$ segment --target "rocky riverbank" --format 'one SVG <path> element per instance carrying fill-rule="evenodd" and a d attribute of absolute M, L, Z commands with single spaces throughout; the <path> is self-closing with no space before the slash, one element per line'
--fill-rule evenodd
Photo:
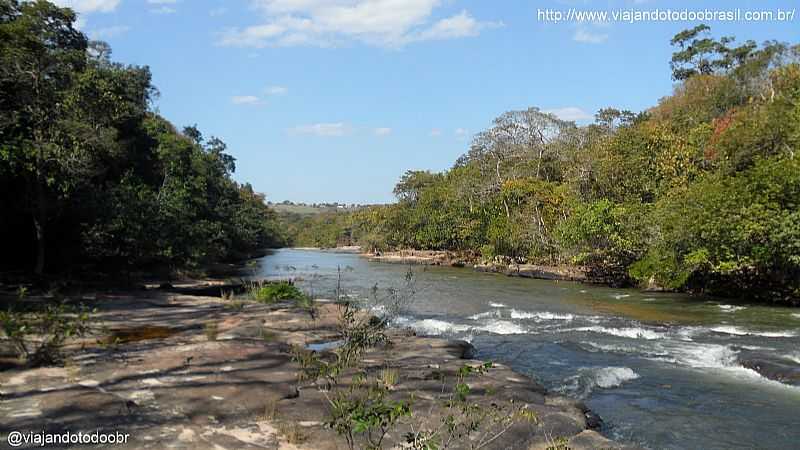
<path fill-rule="evenodd" d="M 470 267 L 477 271 L 499 273 L 509 276 L 553 280 L 589 282 L 600 282 L 591 278 L 586 268 L 575 266 L 552 266 L 529 264 L 506 257 L 497 257 L 489 262 L 483 262 L 473 255 L 458 254 L 446 251 L 405 250 L 401 251 L 361 254 L 373 262 L 392 263 L 414 265 L 429 265 L 459 267 Z"/>
<path fill-rule="evenodd" d="M 346 448 L 345 440 L 325 424 L 329 419 L 329 400 L 320 385 L 298 382 L 298 368 L 290 349 L 302 347 L 326 351 L 319 343 L 331 343 L 341 338 L 338 328 L 339 306 L 319 300 L 314 317 L 289 303 L 268 305 L 151 289 L 134 292 L 111 292 L 84 297 L 97 311 L 96 336 L 68 343 L 65 367 L 31 368 L 13 367 L 0 371 L 0 430 L 64 432 L 95 431 L 130 433 L 127 448 L 246 449 L 329 449 Z M 489 406 L 508 401 L 524 407 L 533 420 L 514 423 L 484 448 L 545 449 L 557 441 L 573 449 L 622 448 L 591 429 L 599 427 L 601 421 L 580 403 L 546 392 L 542 386 L 498 363 L 479 378 L 469 379 L 470 396 Z M 413 397 L 413 414 L 387 436 L 386 447 L 403 442 L 405 433 L 428 425 L 442 417 L 448 392 L 442 380 L 451 379 L 465 366 L 479 366 L 481 362 L 472 360 L 471 346 L 464 342 L 418 337 L 405 330 L 390 331 L 391 345 L 372 348 L 364 355 L 360 372 L 369 375 L 389 368 L 397 374 L 389 395 L 394 399 Z"/>

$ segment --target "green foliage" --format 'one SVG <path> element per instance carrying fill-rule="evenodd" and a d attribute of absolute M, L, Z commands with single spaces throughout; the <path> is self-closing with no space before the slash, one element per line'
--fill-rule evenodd
<path fill-rule="evenodd" d="M 598 111 L 595 124 L 579 127 L 532 108 L 504 113 L 474 138 L 467 153 L 443 174 L 408 170 L 394 189 L 399 202 L 303 222 L 296 234 L 304 244 L 323 235 L 324 246 L 360 244 L 368 251 L 413 249 L 444 250 L 486 260 L 553 265 L 576 264 L 588 268 L 594 279 L 615 284 L 651 283 L 672 289 L 761 297 L 784 303 L 800 303 L 797 264 L 799 258 L 796 179 L 800 132 L 800 46 L 769 41 L 759 46 L 751 41 L 736 46 L 732 37 L 712 38 L 705 24 L 677 34 L 671 42 L 677 47 L 671 62 L 677 84 L 673 95 L 662 98 L 656 106 L 639 114 L 607 107 Z"/>
<path fill-rule="evenodd" d="M 181 132 L 150 108 L 156 93 L 148 67 L 127 66 L 110 61 L 110 48 L 104 43 L 92 42 L 75 27 L 75 13 L 46 2 L 3 1 L 0 16 L 0 187 L 0 207 L 11 220 L 0 220 L 0 232 L 10 238 L 0 259 L 0 267 L 28 267 L 38 273 L 58 267 L 68 270 L 80 267 L 108 272 L 130 272 L 134 267 L 178 269 L 221 259 L 240 258 L 259 248 L 283 244 L 275 215 L 249 185 L 240 185 L 231 179 L 235 165 L 223 142 L 215 138 L 205 140 L 194 126 Z"/>
<path fill-rule="evenodd" d="M 340 435 L 344 436 L 350 449 L 357 449 L 358 436 L 363 435 L 366 442 L 365 449 L 380 449 L 387 434 L 398 422 L 402 418 L 411 415 L 411 407 L 407 401 L 393 401 L 386 398 L 387 390 L 385 385 L 376 381 L 366 386 L 367 381 L 357 374 L 348 389 L 336 392 L 330 400 L 331 410 L 331 420 L 326 424 Z"/>
<path fill-rule="evenodd" d="M 659 224 L 659 238 L 650 249 L 646 258 L 632 267 L 632 274 L 642 280 L 652 277 L 668 287 L 682 287 L 691 282 L 695 287 L 725 294 L 741 290 L 777 301 L 789 301 L 799 293 L 800 257 L 800 235 L 797 224 L 800 201 L 800 160 L 793 158 L 769 158 L 757 161 L 753 167 L 732 177 L 712 173 L 690 187 L 672 192 L 657 204 L 654 214 Z"/>
<path fill-rule="evenodd" d="M 38 310 L 32 311 L 16 311 L 12 309 L 0 313 L 0 328 L 3 332 L 6 339 L 10 341 L 20 357 L 25 359 L 28 363 L 34 366 L 52 365 L 63 362 L 62 347 L 67 339 L 75 337 L 81 337 L 89 333 L 92 316 L 92 312 L 82 307 L 73 307 L 66 304 L 49 304 Z"/>
<path fill-rule="evenodd" d="M 296 286 L 288 282 L 280 282 L 276 283 L 253 283 L 248 289 L 247 295 L 252 299 L 264 303 L 272 303 L 285 300 L 299 300 L 305 297 L 305 294 L 300 291 Z"/>
<path fill-rule="evenodd" d="M 571 255 L 574 263 L 588 267 L 600 275 L 617 279 L 624 278 L 627 267 L 641 257 L 647 249 L 649 228 L 646 222 L 650 206 L 637 203 L 617 204 L 605 199 L 589 203 L 579 203 L 566 220 L 560 223 L 556 231 L 557 238 L 564 251 Z"/>
<path fill-rule="evenodd" d="M 451 385 L 443 378 L 443 390 L 449 390 L 449 394 L 443 402 L 444 413 L 439 423 L 426 423 L 420 431 L 406 434 L 406 442 L 412 449 L 429 450 L 451 448 L 464 448 L 477 449 L 486 448 L 515 424 L 522 422 L 534 424 L 538 423 L 538 415 L 524 405 L 520 406 L 512 402 L 493 402 L 487 405 L 481 401 L 481 395 L 473 392 L 469 385 L 470 379 L 482 376 L 495 366 L 491 361 L 476 366 L 466 365 L 459 368 Z"/>

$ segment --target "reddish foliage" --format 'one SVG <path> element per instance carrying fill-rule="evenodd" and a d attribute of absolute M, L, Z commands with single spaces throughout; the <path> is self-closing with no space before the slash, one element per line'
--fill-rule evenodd
<path fill-rule="evenodd" d="M 714 130 L 704 152 L 704 156 L 707 161 L 715 160 L 718 154 L 716 146 L 721 136 L 730 126 L 733 121 L 736 110 L 734 107 L 723 116 L 713 120 L 712 123 Z"/>

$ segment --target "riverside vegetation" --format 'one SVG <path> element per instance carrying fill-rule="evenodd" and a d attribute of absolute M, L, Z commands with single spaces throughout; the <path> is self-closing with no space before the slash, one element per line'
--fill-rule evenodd
<path fill-rule="evenodd" d="M 548 393 L 540 385 L 498 364 L 471 360 L 469 344 L 424 338 L 386 327 L 413 294 L 413 276 L 406 277 L 406 286 L 372 298 L 372 316 L 359 309 L 338 285 L 332 302 L 315 302 L 290 282 L 248 282 L 242 296 L 219 291 L 220 298 L 191 294 L 132 285 L 139 276 L 159 272 L 168 276 L 216 262 L 242 259 L 262 249 L 288 244 L 291 239 L 261 194 L 231 178 L 236 166 L 221 139 L 204 137 L 194 125 L 179 130 L 152 108 L 157 93 L 148 68 L 113 63 L 109 46 L 92 40 L 75 28 L 75 13 L 45 1 L 0 0 L 0 231 L 4 237 L 0 283 L 35 281 L 12 296 L 0 291 L 3 369 L 0 373 L 4 429 L 38 429 L 42 422 L 68 428 L 126 427 L 137 432 L 141 448 L 164 448 L 176 444 L 218 449 L 235 436 L 239 448 L 264 448 L 260 439 L 301 444 L 314 432 L 313 445 L 336 447 L 335 433 L 351 448 L 386 448 L 396 444 L 418 449 L 505 447 L 530 444 L 549 449 L 596 448 L 613 444 L 589 429 L 601 426 L 584 405 Z M 617 280 L 657 282 L 671 288 L 714 291 L 741 289 L 784 304 L 798 301 L 800 233 L 798 160 L 800 77 L 795 48 L 776 42 L 730 47 L 731 39 L 707 39 L 705 26 L 675 36 L 674 77 L 681 82 L 675 94 L 644 114 L 602 109 L 595 124 L 583 128 L 534 109 L 507 113 L 476 138 L 469 152 L 446 173 L 407 172 L 397 186 L 398 204 L 312 218 L 287 224 L 295 244 L 321 246 L 356 243 L 375 249 L 414 248 L 457 251 L 483 258 L 501 257 L 552 264 L 582 264 Z M 120 277 L 133 286 L 130 291 L 61 293 L 57 280 Z M 255 415 L 256 410 L 278 422 L 277 432 Z M 310 348 L 319 339 L 332 346 L 318 351 Z M 5 361 L 11 351 L 26 364 Z M 62 411 L 80 411 L 66 420 Z"/>
<path fill-rule="evenodd" d="M 273 212 L 250 185 L 234 182 L 235 159 L 226 152 L 226 144 L 218 138 L 205 139 L 194 125 L 179 130 L 154 110 L 151 102 L 157 95 L 148 66 L 127 66 L 111 61 L 111 49 L 104 42 L 92 41 L 76 28 L 76 14 L 45 1 L 0 0 L 0 203 L 0 234 L 3 238 L 0 270 L 77 277 L 154 272 L 196 268 L 210 262 L 243 257 L 265 247 L 280 246 L 283 241 Z"/>
<path fill-rule="evenodd" d="M 705 24 L 677 34 L 670 43 L 676 47 L 671 63 L 676 89 L 651 109 L 638 113 L 610 108 L 600 109 L 593 124 L 581 127 L 535 108 L 504 113 L 486 130 L 475 135 L 468 151 L 443 173 L 407 171 L 393 190 L 399 200 L 394 204 L 363 208 L 354 212 L 321 214 L 288 220 L 295 246 L 331 247 L 358 244 L 368 250 L 402 249 L 443 250 L 460 253 L 468 258 L 488 260 L 501 256 L 513 261 L 547 265 L 576 265 L 586 267 L 595 277 L 619 284 L 637 284 L 727 296 L 745 296 L 782 304 L 800 304 L 800 114 L 800 69 L 797 46 L 771 41 L 758 45 L 750 40 L 736 47 L 733 37 L 712 38 Z"/>
<path fill-rule="evenodd" d="M 209 263 L 244 258 L 267 247 L 281 246 L 283 238 L 273 211 L 250 185 L 234 182 L 235 159 L 226 152 L 226 144 L 217 138 L 205 139 L 194 125 L 180 131 L 153 109 L 152 101 L 158 94 L 147 67 L 129 66 L 113 62 L 108 44 L 91 40 L 76 28 L 76 13 L 46 1 L 0 0 L 0 210 L 0 234 L 3 238 L 0 255 L 0 329 L 17 354 L 33 366 L 63 363 L 61 348 L 68 339 L 82 337 L 91 331 L 91 311 L 75 302 L 81 296 L 70 281 L 77 279 L 81 285 L 109 279 L 130 284 L 138 277 L 156 273 L 170 277 L 181 270 L 195 270 Z M 285 285 L 259 287 L 264 300 L 288 295 Z M 21 286 L 16 294 L 6 293 L 5 284 Z"/>

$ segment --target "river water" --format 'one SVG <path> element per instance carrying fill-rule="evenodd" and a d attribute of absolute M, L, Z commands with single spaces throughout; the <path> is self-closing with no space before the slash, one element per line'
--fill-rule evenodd
<path fill-rule="evenodd" d="M 771 307 L 670 294 L 657 294 L 564 282 L 513 278 L 495 274 L 478 273 L 468 269 L 414 266 L 415 297 L 409 307 L 394 323 L 415 328 L 419 334 L 468 339 L 477 349 L 478 358 L 503 363 L 538 380 L 548 389 L 582 400 L 605 420 L 603 432 L 612 438 L 654 449 L 777 449 L 800 448 L 800 388 L 769 380 L 739 363 L 753 357 L 800 367 L 800 309 Z M 260 260 L 256 271 L 260 276 L 303 279 L 298 284 L 318 297 L 332 298 L 339 268 L 343 290 L 354 298 L 367 298 L 376 284 L 379 290 L 402 286 L 408 266 L 374 263 L 352 254 L 288 249 L 276 251 Z"/>

